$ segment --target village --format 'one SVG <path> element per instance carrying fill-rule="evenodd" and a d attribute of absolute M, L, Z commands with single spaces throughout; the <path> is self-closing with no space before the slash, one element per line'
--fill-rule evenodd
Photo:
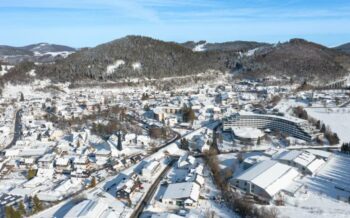
<path fill-rule="evenodd" d="M 212 217 L 254 216 L 253 211 L 273 217 L 286 214 L 317 216 L 335 214 L 346 217 L 349 212 L 350 192 L 350 175 L 347 169 L 350 163 L 347 128 L 350 120 L 350 90 L 335 88 L 312 90 L 289 82 L 289 79 L 267 78 L 263 80 L 237 80 L 231 83 L 216 81 L 211 84 L 201 84 L 164 91 L 151 86 L 73 88 L 66 84 L 52 84 L 47 81 L 37 81 L 33 84 L 25 86 L 8 85 L 3 91 L 0 101 L 0 150 L 0 193 L 1 215 L 19 214 L 19 216 L 54 217 Z M 327 210 L 314 206 L 321 202 L 332 202 Z M 246 205 L 239 204 L 237 199 L 245 199 Z M 338 126 L 340 119 L 343 126 Z"/>

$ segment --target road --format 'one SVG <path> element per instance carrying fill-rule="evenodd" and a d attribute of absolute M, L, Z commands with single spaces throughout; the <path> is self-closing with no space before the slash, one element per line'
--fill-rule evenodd
<path fill-rule="evenodd" d="M 220 154 L 220 151 L 218 147 L 217 140 L 217 133 L 218 127 L 219 129 L 222 125 L 222 123 L 219 123 L 215 128 L 214 126 L 213 133 L 213 140 L 212 147 L 213 145 L 212 149 L 213 148 L 216 150 L 217 154 Z"/>
<path fill-rule="evenodd" d="M 157 178 L 151 186 L 147 192 L 144 196 L 144 197 L 138 204 L 134 209 L 134 210 L 130 217 L 140 217 L 144 209 L 149 203 L 153 197 L 162 179 L 169 171 L 172 167 L 175 162 L 176 164 L 177 159 L 173 158 L 168 164 L 166 167 Z"/>
<path fill-rule="evenodd" d="M 22 115 L 22 109 L 21 109 L 17 111 L 15 116 L 14 133 L 12 141 L 5 147 L 0 150 L 2 151 L 8 149 L 15 145 L 18 139 L 21 137 L 22 133 L 22 125 L 21 121 Z"/>

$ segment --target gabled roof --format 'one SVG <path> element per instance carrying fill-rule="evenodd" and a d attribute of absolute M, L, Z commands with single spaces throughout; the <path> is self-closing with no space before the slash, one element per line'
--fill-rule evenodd
<path fill-rule="evenodd" d="M 255 185 L 265 190 L 271 197 L 290 184 L 294 178 L 298 176 L 299 174 L 294 168 L 284 164 L 278 162 L 273 160 L 266 160 L 250 168 L 246 171 L 239 175 L 236 179 L 250 182 Z"/>
<path fill-rule="evenodd" d="M 181 183 L 177 183 L 169 184 L 163 196 L 163 199 L 184 199 L 189 198 L 193 200 L 194 201 L 198 201 L 200 190 L 200 186 L 197 184 L 193 182 L 185 182 Z"/>

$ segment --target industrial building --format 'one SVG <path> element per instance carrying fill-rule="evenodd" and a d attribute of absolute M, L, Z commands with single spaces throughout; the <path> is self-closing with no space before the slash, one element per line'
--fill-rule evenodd
<path fill-rule="evenodd" d="M 259 163 L 251 167 L 233 179 L 233 185 L 247 193 L 269 200 L 275 198 L 273 197 L 282 191 L 284 191 L 289 194 L 293 195 L 297 189 L 294 180 L 300 175 L 298 171 L 292 167 L 278 162 L 274 160 L 267 160 Z M 293 187 L 292 189 L 289 187 Z"/>

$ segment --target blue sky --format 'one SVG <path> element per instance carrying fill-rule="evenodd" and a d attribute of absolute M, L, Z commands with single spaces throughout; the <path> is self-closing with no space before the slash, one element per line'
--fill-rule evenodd
<path fill-rule="evenodd" d="M 5 44 L 19 46 L 39 42 L 46 42 L 64 44 L 76 47 L 92 46 L 131 34 L 136 35 L 144 35 L 168 41 L 206 40 L 212 42 L 217 42 L 239 40 L 250 40 L 272 42 L 285 41 L 296 37 L 314 41 L 329 46 L 335 46 L 343 43 L 350 42 L 350 0 L 344 0 L 194 0 L 0 0 L 0 44 Z"/>

